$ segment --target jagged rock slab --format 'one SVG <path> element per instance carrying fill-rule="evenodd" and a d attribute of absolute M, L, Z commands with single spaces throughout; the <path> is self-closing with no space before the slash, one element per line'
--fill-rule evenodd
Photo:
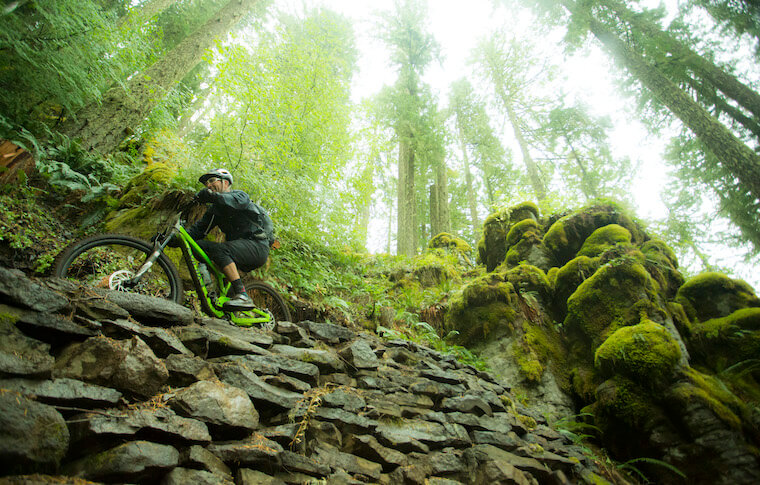
<path fill-rule="evenodd" d="M 278 478 L 271 476 L 259 471 L 246 468 L 240 468 L 236 476 L 236 485 L 286 485 L 284 481 Z"/>
<path fill-rule="evenodd" d="M 0 267 L 0 302 L 6 302 L 9 304 L 45 313 L 55 313 L 64 309 L 69 305 L 69 301 L 61 295 L 43 286 L 34 283 L 21 272 Z"/>
<path fill-rule="evenodd" d="M 0 464 L 4 470 L 24 472 L 31 468 L 36 471 L 53 470 L 68 451 L 69 439 L 69 431 L 61 414 L 52 407 L 29 399 L 18 393 L 0 388 Z"/>
<path fill-rule="evenodd" d="M 10 379 L 0 380 L 0 389 L 10 389 L 41 402 L 68 406 L 91 407 L 111 406 L 117 404 L 122 395 L 119 391 L 109 388 L 67 378 L 61 378 L 50 380 Z"/>
<path fill-rule="evenodd" d="M 180 458 L 180 465 L 190 468 L 204 470 L 216 475 L 224 477 L 231 476 L 232 472 L 228 466 L 215 455 L 202 446 L 197 445 L 193 445 L 183 451 Z"/>
<path fill-rule="evenodd" d="M 285 345 L 278 344 L 272 346 L 271 351 L 281 355 L 290 359 L 299 360 L 305 362 L 312 363 L 318 367 L 320 371 L 325 373 L 344 372 L 346 367 L 344 363 L 335 351 L 329 350 L 322 350 L 298 348 Z"/>
<path fill-rule="evenodd" d="M 228 321 L 214 318 L 203 318 L 200 323 L 203 327 L 223 334 L 235 339 L 243 341 L 259 347 L 268 348 L 274 343 L 274 338 L 272 334 L 264 330 L 253 327 L 245 328 L 237 326 Z"/>
<path fill-rule="evenodd" d="M 0 374 L 35 377 L 46 377 L 50 375 L 54 364 L 54 358 L 49 354 L 50 349 L 49 345 L 29 337 L 20 332 L 14 324 L 15 317 L 0 314 Z"/>
<path fill-rule="evenodd" d="M 356 337 L 356 334 L 352 331 L 344 327 L 335 324 L 309 321 L 302 321 L 297 324 L 309 332 L 310 335 L 318 339 L 334 345 L 343 342 L 349 341 Z"/>
<path fill-rule="evenodd" d="M 138 336 L 125 341 L 119 341 L 104 337 L 92 337 L 84 342 L 70 346 L 63 351 L 56 362 L 54 372 L 54 377 L 67 377 L 109 387 L 140 396 L 153 396 L 167 380 L 169 375 L 165 365 Z"/>
<path fill-rule="evenodd" d="M 207 471 L 176 467 L 164 477 L 161 483 L 163 485 L 186 485 L 190 484 L 197 485 L 234 485 L 233 477 L 227 477 L 216 475 Z"/>
<path fill-rule="evenodd" d="M 346 451 L 353 454 L 367 459 L 373 462 L 381 464 L 384 471 L 388 472 L 399 466 L 404 466 L 407 461 L 406 455 L 396 450 L 381 445 L 373 435 L 351 435 L 346 441 Z"/>
<path fill-rule="evenodd" d="M 380 421 L 377 426 L 377 434 L 392 447 L 398 449 L 405 448 L 414 441 L 441 448 L 448 446 L 462 446 L 469 445 L 471 441 L 465 428 L 457 424 L 443 424 L 416 419 L 395 421 Z"/>
<path fill-rule="evenodd" d="M 174 387 L 186 387 L 198 381 L 205 380 L 211 380 L 216 377 L 212 365 L 205 360 L 198 357 L 181 354 L 170 354 L 164 361 L 169 374 L 169 384 Z"/>
<path fill-rule="evenodd" d="M 31 475 L 20 475 L 3 477 L 2 482 L 5 485 L 83 485 L 83 480 L 79 478 L 56 475 L 50 475 L 35 474 Z M 85 485 L 99 485 L 100 482 L 87 481 Z"/>
<path fill-rule="evenodd" d="M 249 371 L 243 367 L 232 364 L 217 364 L 215 370 L 221 381 L 229 385 L 245 391 L 250 398 L 254 401 L 266 405 L 272 404 L 284 409 L 292 409 L 302 398 L 301 394 L 276 387 L 266 383 L 254 373 Z"/>
<path fill-rule="evenodd" d="M 375 353 L 369 343 L 364 340 L 359 339 L 340 351 L 339 355 L 345 359 L 352 366 L 357 369 L 375 369 L 378 367 L 379 361 Z"/>
<path fill-rule="evenodd" d="M 259 415 L 248 396 L 243 390 L 218 381 L 199 381 L 191 386 L 175 391 L 168 402 L 179 414 L 200 420 L 220 428 L 253 430 L 259 427 Z"/>
<path fill-rule="evenodd" d="M 43 342 L 54 345 L 73 340 L 80 341 L 99 334 L 98 330 L 85 327 L 57 314 L 42 313 L 36 311 L 24 310 L 6 305 L 0 305 L 0 315 L 4 314 L 13 317 L 17 328 L 27 335 Z"/>
<path fill-rule="evenodd" d="M 286 450 L 281 453 L 282 466 L 289 471 L 293 472 L 302 473 L 316 477 L 323 477 L 328 475 L 331 470 L 329 466 L 311 457 L 306 456 Z"/>
<path fill-rule="evenodd" d="M 64 467 L 63 472 L 68 475 L 85 478 L 89 480 L 120 481 L 124 483 L 138 483 L 170 471 L 177 466 L 179 459 L 179 453 L 174 447 L 145 441 L 132 441 L 94 455 L 87 456 Z"/>
<path fill-rule="evenodd" d="M 280 455 L 284 450 L 279 444 L 260 435 L 255 435 L 248 439 L 240 441 L 220 442 L 215 442 L 209 445 L 207 449 L 227 464 L 246 467 L 264 464 L 275 466 L 279 466 L 282 464 Z"/>
<path fill-rule="evenodd" d="M 176 328 L 174 332 L 186 347 L 199 357 L 209 358 L 232 355 L 261 354 L 267 354 L 266 350 L 243 339 L 238 338 L 228 332 L 224 332 L 202 326 L 192 325 L 192 326 Z"/>
<path fill-rule="evenodd" d="M 176 415 L 174 411 L 166 407 L 159 408 L 131 409 L 124 412 L 100 412 L 76 416 L 70 428 L 73 442 L 86 441 L 102 438 L 116 437 L 133 439 L 137 436 L 150 435 L 153 441 L 168 442 L 207 443 L 211 441 L 211 437 L 205 424 L 200 421 Z"/>
<path fill-rule="evenodd" d="M 315 452 L 318 459 L 324 463 L 329 464 L 334 471 L 340 469 L 350 473 L 356 474 L 368 477 L 374 480 L 378 480 L 382 472 L 382 468 L 380 464 L 372 462 L 366 459 L 347 453 L 342 452 L 330 446 L 324 445 L 319 445 L 315 447 Z"/>
<path fill-rule="evenodd" d="M 109 301 L 128 311 L 131 317 L 146 325 L 164 326 L 191 325 L 194 321 L 194 313 L 190 309 L 166 299 L 126 292 L 103 290 L 97 290 Z"/>
<path fill-rule="evenodd" d="M 133 336 L 139 336 L 144 342 L 148 344 L 157 356 L 163 358 L 173 354 L 194 355 L 182 342 L 176 335 L 162 328 L 147 327 L 128 320 L 120 319 L 118 320 L 102 320 L 102 331 L 104 335 L 116 339 L 127 339 Z"/>

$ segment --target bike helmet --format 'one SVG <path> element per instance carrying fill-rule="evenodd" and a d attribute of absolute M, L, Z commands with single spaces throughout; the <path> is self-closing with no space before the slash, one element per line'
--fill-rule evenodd
<path fill-rule="evenodd" d="M 199 182 L 204 185 L 209 178 L 216 177 L 228 181 L 231 186 L 233 182 L 233 177 L 229 171 L 223 168 L 218 168 L 209 171 L 199 177 Z"/>

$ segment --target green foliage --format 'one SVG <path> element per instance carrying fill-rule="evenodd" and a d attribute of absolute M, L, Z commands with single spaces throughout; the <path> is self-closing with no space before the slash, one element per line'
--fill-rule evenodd
<path fill-rule="evenodd" d="M 444 354 L 453 356 L 466 365 L 471 365 L 480 370 L 488 370 L 487 364 L 475 354 L 467 348 L 461 346 L 448 343 L 449 340 L 457 336 L 459 332 L 453 331 L 449 332 L 445 337 L 440 337 L 434 328 L 426 322 L 413 322 L 409 325 L 392 329 L 381 326 L 377 326 L 377 333 L 384 338 L 389 339 L 402 339 L 428 346 Z"/>
<path fill-rule="evenodd" d="M 89 102 L 99 99 L 102 90 L 122 77 L 123 73 L 146 55 L 147 46 L 143 36 L 115 29 L 115 14 L 104 9 L 99 2 L 91 0 L 57 0 L 53 2 L 26 2 L 2 17 L 3 27 L 0 31 L 0 85 L 4 87 L 0 92 L 0 136 L 8 137 L 8 128 L 15 128 L 31 123 L 52 124 L 62 116 L 68 116 Z M 42 132 L 35 128 L 37 134 Z"/>

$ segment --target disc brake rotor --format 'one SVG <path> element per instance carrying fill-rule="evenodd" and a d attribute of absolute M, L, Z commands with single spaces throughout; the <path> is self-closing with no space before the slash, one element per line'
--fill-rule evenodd
<path fill-rule="evenodd" d="M 119 291 L 126 291 L 126 289 L 122 284 L 133 277 L 133 273 L 128 270 L 120 270 L 111 274 L 108 281 L 109 285 L 109 289 Z"/>

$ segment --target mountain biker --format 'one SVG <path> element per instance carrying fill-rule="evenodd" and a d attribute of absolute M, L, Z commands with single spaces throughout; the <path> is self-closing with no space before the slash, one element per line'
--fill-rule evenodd
<path fill-rule="evenodd" d="M 273 225 L 271 219 L 262 207 L 252 202 L 248 194 L 241 190 L 230 190 L 233 180 L 232 174 L 224 168 L 217 168 L 200 175 L 199 182 L 206 187 L 197 193 L 196 200 L 210 205 L 202 218 L 187 231 L 214 263 L 219 266 L 232 285 L 230 290 L 231 298 L 223 305 L 223 309 L 231 311 L 252 309 L 254 305 L 248 294 L 238 271 L 251 271 L 265 264 L 268 257 L 270 245 L 273 241 Z M 225 242 L 215 242 L 204 239 L 214 227 L 218 227 L 225 235 Z"/>

